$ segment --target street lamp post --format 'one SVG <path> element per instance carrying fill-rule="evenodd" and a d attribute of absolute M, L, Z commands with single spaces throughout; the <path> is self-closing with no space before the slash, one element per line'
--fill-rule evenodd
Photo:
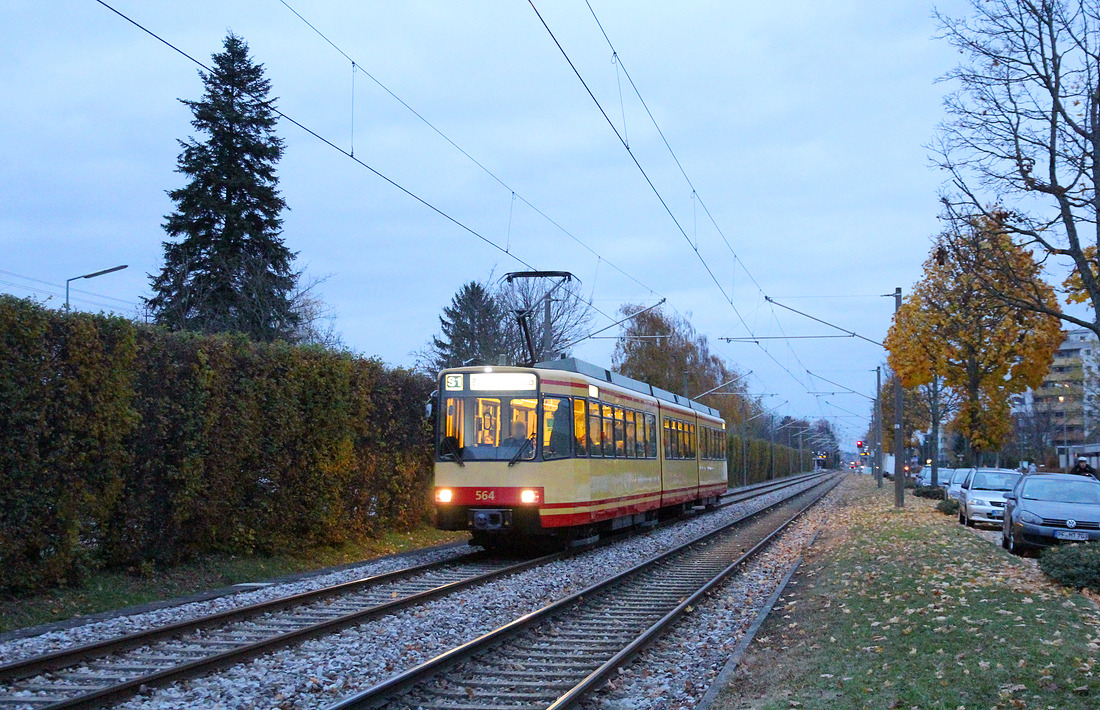
<path fill-rule="evenodd" d="M 1067 427 L 1068 413 L 1067 407 L 1065 405 L 1065 396 L 1059 396 L 1058 399 L 1062 406 L 1063 430 L 1063 450 L 1064 448 L 1066 458 L 1065 467 L 1066 472 L 1069 472 L 1070 466 L 1070 458 L 1068 444 L 1068 431 Z"/>
<path fill-rule="evenodd" d="M 70 305 L 69 302 L 69 285 L 71 281 L 79 279 L 89 279 L 128 268 L 128 265 L 120 265 L 103 270 L 71 278 L 66 280 L 65 310 L 68 310 Z"/>

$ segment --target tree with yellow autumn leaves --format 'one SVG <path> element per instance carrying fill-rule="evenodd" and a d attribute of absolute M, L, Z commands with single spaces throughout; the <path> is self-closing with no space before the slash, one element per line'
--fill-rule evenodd
<path fill-rule="evenodd" d="M 959 398 L 958 410 L 949 427 L 966 438 L 980 462 L 981 453 L 1001 448 L 1011 428 L 1008 397 L 1040 384 L 1062 339 L 1059 319 L 1049 314 L 1011 306 L 982 287 L 989 274 L 981 272 L 983 260 L 959 251 L 959 244 L 970 244 L 982 252 L 999 254 L 998 268 L 1010 262 L 1019 288 L 1032 298 L 1038 298 L 1052 310 L 1058 310 L 1054 290 L 1044 281 L 1031 253 L 1019 247 L 994 219 L 979 217 L 967 224 L 968 235 L 943 234 L 924 265 L 924 275 L 897 313 L 885 340 L 889 364 L 906 388 L 930 384 L 938 378 Z"/>

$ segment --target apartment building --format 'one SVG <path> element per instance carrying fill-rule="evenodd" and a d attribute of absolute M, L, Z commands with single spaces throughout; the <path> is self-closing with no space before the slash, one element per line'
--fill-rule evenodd
<path fill-rule="evenodd" d="M 1067 450 L 1070 456 L 1087 455 L 1091 458 L 1100 453 L 1100 446 L 1097 442 L 1097 433 L 1100 428 L 1100 398 L 1100 369 L 1097 365 L 1100 360 L 1100 343 L 1093 332 L 1085 329 L 1067 330 L 1065 339 L 1056 352 L 1049 372 L 1039 388 L 1029 393 L 1031 397 L 1021 398 L 1021 404 L 1031 404 L 1031 411 L 1048 419 L 1051 441 L 1058 447 L 1060 464 L 1065 467 Z"/>

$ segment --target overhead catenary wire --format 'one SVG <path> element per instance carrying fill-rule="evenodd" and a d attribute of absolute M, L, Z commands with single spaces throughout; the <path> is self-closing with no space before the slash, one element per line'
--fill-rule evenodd
<path fill-rule="evenodd" d="M 296 127 L 357 163 L 361 167 L 369 171 L 403 193 L 435 212 L 461 229 L 495 249 L 509 256 L 514 260 L 528 268 L 535 268 L 523 259 L 511 252 L 510 245 L 502 246 L 471 227 L 458 220 L 405 187 L 399 184 L 354 155 L 354 138 L 351 146 L 347 149 L 343 149 L 335 144 L 329 139 L 316 132 L 299 121 L 276 109 L 276 114 Z M 138 23 L 117 10 L 102 0 L 97 0 L 100 4 L 131 24 L 206 71 L 211 71 L 204 63 L 196 59 L 171 43 Z M 605 258 L 599 255 L 587 245 L 563 228 L 555 221 L 546 216 L 542 211 L 537 209 L 521 196 L 516 196 L 526 204 L 553 224 L 566 234 L 576 241 L 598 258 L 597 265 L 602 261 L 608 261 L 608 265 L 615 269 L 630 279 L 650 292 L 656 294 L 654 290 L 642 283 L 632 276 L 616 266 Z M 712 278 L 726 299 L 733 307 L 732 300 L 720 283 L 718 282 L 706 261 L 698 251 L 698 246 L 692 244 L 691 240 L 677 221 L 681 233 L 692 247 L 703 264 L 711 274 Z M 321 35 L 326 40 L 352 63 L 352 70 L 353 74 L 362 68 L 327 38 Z M 676 222 L 675 217 L 667 207 L 666 208 L 670 213 L 670 215 Z M 705 206 L 700 200 L 700 205 L 706 211 Z M 293 11 L 287 3 L 283 2 L 283 4 Z M 769 353 L 769 357 L 775 360 L 774 356 Z M 486 170 L 488 174 L 492 175 L 492 173 Z M 629 77 L 624 68 L 624 73 Z M 776 361 L 782 368 L 782 364 Z M 475 163 L 480 164 L 475 159 Z M 299 14 L 295 11 L 295 15 Z M 736 305 L 734 309 L 736 312 Z"/>
<path fill-rule="evenodd" d="M 353 155 L 352 150 L 344 150 L 330 140 L 275 107 L 271 106 L 273 112 L 321 142 L 340 153 L 415 200 L 468 233 L 508 256 L 533 271 L 537 270 L 534 266 L 512 252 L 506 247 L 502 247 L 498 244 L 413 192 Z M 208 73 L 212 71 L 207 65 L 110 5 L 103 0 L 97 0 L 98 3 L 135 27 L 203 69 Z M 352 59 L 314 26 L 287 4 L 284 0 L 279 1 L 301 19 L 347 59 L 353 63 L 353 69 L 357 66 Z M 449 139 L 443 136 L 450 143 L 503 185 L 503 182 Z M 596 311 L 611 321 L 611 317 L 599 309 L 589 305 Z M 637 280 L 630 276 L 633 280 L 651 293 L 656 293 Z M 395 95 L 389 92 L 396 99 L 412 111 L 408 105 Z M 382 86 L 373 76 L 366 72 L 365 73 Z M 259 97 L 249 94 L 252 98 L 263 100 Z M 595 255 L 595 251 L 584 245 L 590 251 Z M 617 269 L 614 264 L 607 263 Z M 562 229 L 564 233 L 569 234 L 566 230 Z M 569 235 L 573 238 L 580 243 L 576 238 Z M 413 113 L 419 116 L 414 110 Z M 629 277 L 626 273 L 622 273 Z M 574 342 L 578 342 L 584 338 Z"/>
<path fill-rule="evenodd" d="M 316 139 L 347 157 L 376 176 L 461 229 L 530 269 L 535 270 L 533 266 L 519 256 L 509 252 L 490 239 L 379 171 L 323 136 L 272 105 L 272 112 Z M 213 72 L 207 65 L 108 4 L 103 0 L 95 1 L 132 25 L 200 67 L 208 73 Z M 261 97 L 249 94 L 253 99 L 262 100 Z"/>
<path fill-rule="evenodd" d="M 518 197 L 530 208 L 581 246 L 597 257 L 596 274 L 598 271 L 600 262 L 607 261 L 608 265 L 624 276 L 646 289 L 652 294 L 659 296 L 660 294 L 600 255 L 585 243 L 532 204 L 521 195 L 517 194 L 511 187 L 479 161 L 462 148 L 425 117 L 398 96 L 371 73 L 364 70 L 365 74 L 383 90 L 407 109 L 415 116 L 495 181 L 511 193 L 512 203 Z M 747 330 L 752 331 L 738 311 L 730 296 L 726 294 L 717 278 L 698 250 L 697 235 L 694 244 L 680 225 L 665 202 L 636 159 L 633 160 L 642 173 L 658 198 L 696 254 L 725 298 L 742 321 Z M 616 65 L 621 68 L 639 99 L 642 103 L 666 145 L 680 169 L 681 173 L 691 186 L 691 182 L 671 147 L 657 123 L 629 74 L 611 47 Z M 326 35 L 284 0 L 279 1 L 345 58 L 352 62 L 353 72 L 357 65 L 349 54 L 337 45 Z M 629 142 L 625 132 L 625 106 L 622 106 L 623 110 L 624 131 L 621 136 L 589 89 L 589 94 L 599 107 L 620 140 L 629 152 Z M 719 232 L 736 261 L 741 262 L 707 208 L 700 198 L 699 201 L 711 222 Z M 777 360 L 767 350 L 763 349 L 766 355 L 798 382 L 804 388 L 808 387 L 802 382 L 789 369 Z M 504 250 L 510 253 L 510 243 L 512 216 L 511 206 L 509 214 L 507 243 Z M 588 305 L 605 317 L 611 320 L 610 316 L 592 305 L 593 299 L 589 297 Z M 759 285 L 742 263 L 742 267 L 759 289 Z M 610 41 L 600 24 L 601 31 L 610 46 Z M 692 195 L 693 203 L 696 198 L 696 193 L 692 184 Z M 574 66 L 574 70 L 583 85 L 584 81 Z M 543 20 L 543 25 L 553 38 L 553 34 Z M 580 340 L 592 338 L 594 333 Z M 532 3 L 532 7 L 538 16 L 538 11 Z M 622 104 L 621 84 L 620 86 L 620 101 Z M 592 291 L 593 295 L 595 291 L 595 283 L 593 283 Z M 603 332 L 608 329 L 605 328 L 595 332 Z M 592 14 L 599 26 L 599 20 Z M 559 43 L 558 48 L 565 54 Z M 581 340 L 568 344 L 573 345 Z M 573 66 L 571 60 L 569 65 Z M 798 359 L 796 353 L 794 358 Z M 588 6 L 591 12 L 591 5 Z"/>
<path fill-rule="evenodd" d="M 737 309 L 733 302 L 732 297 L 728 295 L 712 269 L 695 246 L 691 244 L 691 239 L 648 174 L 630 148 L 624 136 L 615 125 L 600 102 L 595 96 L 591 89 L 534 4 L 533 0 L 528 0 L 529 4 L 557 47 L 620 142 L 652 191 L 681 234 L 693 250 L 702 265 L 716 286 L 737 314 Z"/>
<path fill-rule="evenodd" d="M 630 74 L 618 52 L 590 3 L 586 0 L 586 5 L 616 60 L 616 69 L 623 72 L 684 179 L 691 190 L 693 210 L 697 200 L 734 258 L 735 264 L 739 265 L 766 300 L 770 301 L 759 283 L 738 256 L 724 233 L 702 199 L 679 159 Z M 755 334 L 731 298 L 717 280 L 712 269 L 699 250 L 697 242 L 693 243 L 670 210 L 667 203 L 659 193 L 631 150 L 624 136 L 619 133 L 572 61 L 534 5 L 533 0 L 528 0 L 533 9 L 576 75 L 643 175 L 672 219 L 718 287 L 749 334 Z M 809 392 L 809 386 L 787 366 L 782 363 L 762 344 L 756 342 L 761 351 L 803 388 Z M 809 372 L 788 341 L 787 348 L 803 371 Z M 782 333 L 782 325 L 776 320 Z"/>
<path fill-rule="evenodd" d="M 28 292 L 33 297 L 43 294 L 49 297 L 63 298 L 65 294 L 65 285 L 0 269 L 0 274 L 8 277 L 31 283 L 30 284 L 5 279 L 0 281 L 1 285 Z M 77 294 L 70 297 L 71 301 L 99 307 L 110 312 L 119 312 L 129 309 L 139 313 L 142 308 L 142 304 L 129 300 L 78 288 L 70 288 L 71 294 Z M 110 301 L 115 303 L 104 302 Z"/>
<path fill-rule="evenodd" d="M 285 0 L 278 1 L 342 56 L 352 64 L 353 70 L 361 71 L 384 92 L 396 101 L 426 126 L 499 185 L 510 192 L 513 203 L 517 199 L 563 234 L 589 253 L 597 258 L 597 268 L 601 261 L 654 296 L 661 297 L 659 293 L 596 251 L 584 241 L 532 203 L 446 134 L 442 130 L 393 91 L 373 74 L 365 69 L 327 35 Z M 510 206 L 508 243 L 504 250 L 510 252 L 510 231 L 512 216 Z M 609 320 L 613 320 L 613 317 L 594 307 L 595 311 Z M 591 298 L 587 304 L 591 307 Z"/>
<path fill-rule="evenodd" d="M 720 227 L 701 197 L 698 197 L 695 187 L 683 166 L 679 158 L 676 154 L 626 67 L 622 62 L 602 23 L 596 14 L 590 2 L 586 0 L 586 4 L 596 24 L 612 52 L 618 61 L 618 65 L 634 90 L 635 94 L 680 172 L 691 189 L 693 200 L 697 198 L 701 206 L 737 263 L 742 263 Z M 746 273 L 761 292 L 762 289 L 748 269 L 741 264 Z"/>
<path fill-rule="evenodd" d="M 591 15 L 617 61 L 617 68 L 621 70 L 634 90 L 640 104 L 645 111 L 688 186 L 691 190 L 693 209 L 697 201 L 707 215 L 711 223 L 733 257 L 735 264 L 740 266 L 766 301 L 779 306 L 764 292 L 763 288 L 736 253 L 725 234 L 697 190 L 686 170 L 657 121 L 625 64 L 590 2 L 586 0 L 586 4 Z M 763 345 L 757 343 L 765 353 L 802 386 L 807 387 L 794 373 L 777 361 Z M 809 372 L 788 341 L 787 346 L 789 351 L 803 369 Z M 753 329 L 748 326 L 741 314 L 736 313 L 750 334 L 754 336 Z M 782 325 L 776 320 L 782 333 Z M 855 334 L 854 337 L 863 337 Z"/>
<path fill-rule="evenodd" d="M 528 0 L 534 12 L 604 118 L 630 156 L 633 162 L 655 195 L 718 289 L 747 330 L 751 334 L 752 330 L 729 295 L 719 281 L 713 270 L 689 236 L 630 148 L 624 136 L 620 133 L 555 35 L 532 1 Z M 795 379 L 799 381 L 790 370 L 771 355 L 767 350 L 763 349 L 766 355 Z M 629 73 L 624 72 L 629 79 Z M 804 387 L 804 383 L 798 382 Z M 608 35 L 604 34 L 606 40 Z"/>
<path fill-rule="evenodd" d="M 597 274 L 600 261 L 608 261 L 609 266 L 655 295 L 659 295 L 655 291 L 596 252 L 585 243 L 517 193 L 500 178 L 461 147 L 426 118 L 393 92 L 371 73 L 364 70 L 365 74 L 381 88 L 495 181 L 510 191 L 513 201 L 518 197 L 534 211 L 591 253 L 597 256 Z M 730 295 L 727 294 L 708 263 L 699 251 L 697 242 L 693 243 L 635 156 L 631 152 L 631 158 L 657 197 L 724 297 L 750 333 L 752 330 L 739 312 Z M 694 201 L 697 196 L 689 177 L 675 154 L 641 95 L 636 85 L 612 47 L 613 60 L 631 85 L 672 156 L 685 179 L 692 188 Z M 625 105 L 623 109 L 624 133 L 620 134 L 565 52 L 531 1 L 532 8 L 586 89 L 625 148 L 630 152 L 629 142 L 625 134 Z M 349 54 L 337 45 L 326 35 L 284 0 L 279 1 L 352 64 L 354 72 L 356 64 Z M 737 263 L 739 263 L 754 284 L 760 289 L 759 284 L 736 254 L 705 204 L 699 197 L 699 204 L 723 239 Z M 766 348 L 762 348 L 763 352 L 794 379 L 804 388 L 809 389 L 791 370 L 777 360 Z M 612 44 L 589 3 L 588 7 L 610 46 Z M 508 243 L 503 250 L 510 253 L 511 209 L 509 215 Z M 590 298 L 589 305 L 610 320 L 609 316 L 593 306 Z M 588 334 L 590 338 L 608 328 Z M 797 354 L 791 350 L 792 354 L 798 360 Z M 620 100 L 622 103 L 621 86 L 620 86 Z"/>

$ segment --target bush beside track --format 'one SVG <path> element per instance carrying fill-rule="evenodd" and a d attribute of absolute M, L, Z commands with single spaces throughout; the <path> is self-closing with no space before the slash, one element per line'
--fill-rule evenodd
<path fill-rule="evenodd" d="M 54 311 L 29 300 L 0 295 L 0 593 L 24 593 L 78 584 L 95 570 L 133 568 L 147 575 L 154 566 L 211 554 L 293 553 L 350 542 L 423 524 L 428 520 L 432 466 L 431 429 L 422 410 L 435 382 L 412 371 L 385 367 L 380 361 L 317 348 L 252 342 L 243 337 L 173 333 L 118 317 Z M 811 454 L 787 447 L 730 433 L 728 445 L 730 484 L 755 483 L 813 467 Z"/>
<path fill-rule="evenodd" d="M 252 553 L 330 545 L 424 522 L 431 474 L 431 432 L 422 410 L 433 384 L 429 378 L 373 360 L 312 348 L 250 342 L 242 337 L 169 333 L 117 317 L 52 311 L 30 301 L 0 295 L 0 591 L 25 591 L 79 582 L 91 569 L 176 561 L 207 552 Z"/>

